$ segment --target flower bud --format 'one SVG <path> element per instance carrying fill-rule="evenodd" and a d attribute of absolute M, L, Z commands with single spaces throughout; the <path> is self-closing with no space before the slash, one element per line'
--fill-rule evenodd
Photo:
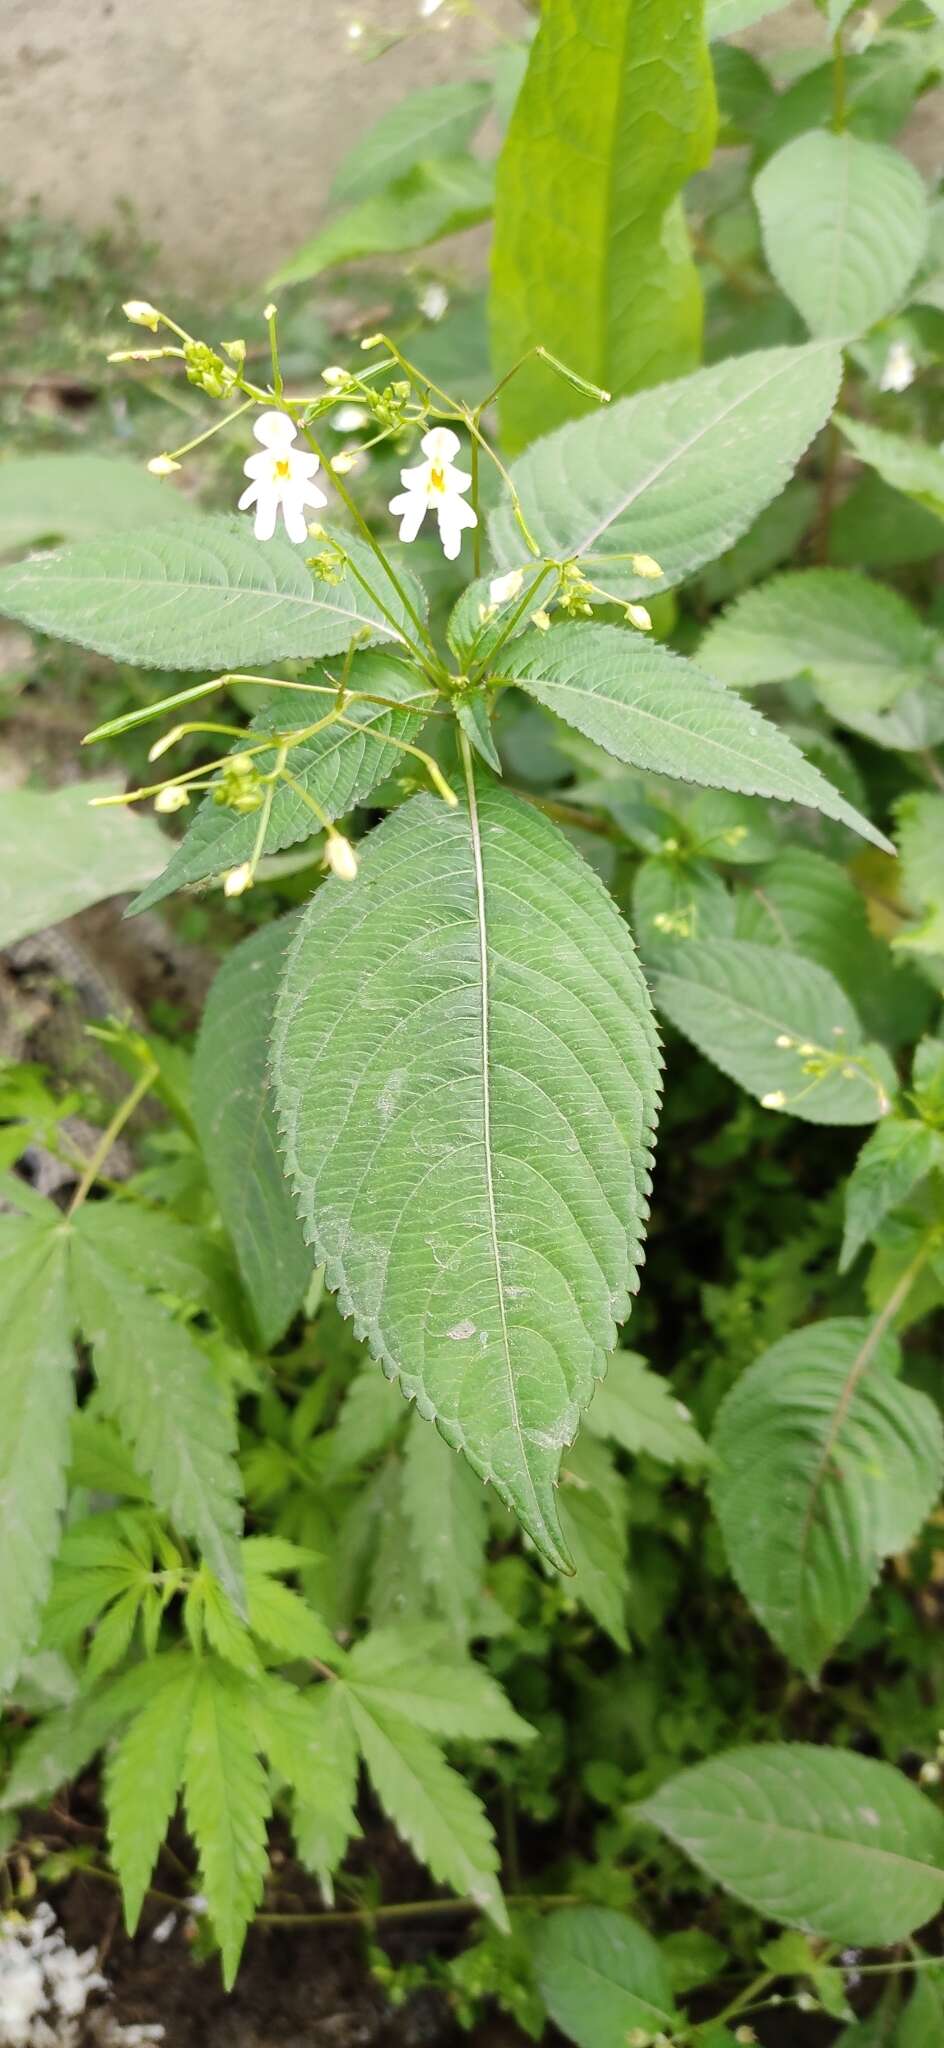
<path fill-rule="evenodd" d="M 122 310 L 128 321 L 133 324 L 138 324 L 148 328 L 153 332 L 157 331 L 161 316 L 158 310 L 146 300 L 129 300 L 123 304 Z"/>
<path fill-rule="evenodd" d="M 648 578 L 659 578 L 663 575 L 663 571 L 659 564 L 651 556 L 644 554 L 634 554 L 631 558 L 631 564 L 635 574 Z"/>
<path fill-rule="evenodd" d="M 349 373 L 338 365 L 329 365 L 322 370 L 321 375 L 323 383 L 333 388 L 343 385 L 348 381 Z"/>
<path fill-rule="evenodd" d="M 358 862 L 356 852 L 350 841 L 339 833 L 333 832 L 328 837 L 325 853 L 326 862 L 333 872 L 339 879 L 349 882 L 355 881 L 358 871 Z"/>
<path fill-rule="evenodd" d="M 160 791 L 155 798 L 154 807 L 156 812 L 164 814 L 172 813 L 180 810 L 188 805 L 190 800 L 187 790 L 179 786 L 171 786 Z"/>
<path fill-rule="evenodd" d="M 225 875 L 223 885 L 226 897 L 235 897 L 245 892 L 252 884 L 253 875 L 251 863 L 247 861 L 236 868 L 231 870 Z"/>
<path fill-rule="evenodd" d="M 510 571 L 505 575 L 492 579 L 489 585 L 489 597 L 493 604 L 502 605 L 510 601 L 520 592 L 524 579 L 524 571 L 519 568 Z"/>
<path fill-rule="evenodd" d="M 330 460 L 329 466 L 333 474 L 343 475 L 347 474 L 355 467 L 357 460 L 356 452 L 342 451 Z"/>
<path fill-rule="evenodd" d="M 158 455 L 148 461 L 147 466 L 149 473 L 159 477 L 169 475 L 181 469 L 181 464 L 166 452 Z"/>
<path fill-rule="evenodd" d="M 241 369 L 244 364 L 246 356 L 246 342 L 242 339 L 235 339 L 230 341 L 224 341 L 221 345 L 227 356 Z"/>
<path fill-rule="evenodd" d="M 641 631 L 651 631 L 652 627 L 651 617 L 646 607 L 635 603 L 628 603 L 625 614 L 628 622 Z"/>
<path fill-rule="evenodd" d="M 531 623 L 541 631 L 546 631 L 550 628 L 551 622 L 550 616 L 545 609 L 540 608 L 531 614 Z"/>

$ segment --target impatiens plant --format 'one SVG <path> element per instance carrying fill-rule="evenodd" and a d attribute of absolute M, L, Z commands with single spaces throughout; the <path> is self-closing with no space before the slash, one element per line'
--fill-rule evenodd
<path fill-rule="evenodd" d="M 831 51 L 783 87 L 725 35 L 758 18 L 759 6 L 695 9 L 630 0 L 545 0 L 499 161 L 488 375 L 444 368 L 439 316 L 360 335 L 346 360 L 297 374 L 282 309 L 265 308 L 268 347 L 202 339 L 146 300 L 123 308 L 155 341 L 111 359 L 172 370 L 224 411 L 150 464 L 150 519 L 124 518 L 0 568 L 0 608 L 26 627 L 159 678 L 87 735 L 113 766 L 157 720 L 145 774 L 91 794 L 91 832 L 122 834 L 109 874 L 137 914 L 188 891 L 224 934 L 245 923 L 208 996 L 190 1075 L 161 1037 L 110 1024 L 104 1035 L 133 1082 L 62 1210 L 10 1174 L 0 1226 L 0 1302 L 16 1342 L 14 1447 L 0 1462 L 0 1672 L 15 1689 L 60 1655 L 77 1685 L 15 1748 L 5 1806 L 42 1800 L 103 1746 L 110 1847 L 133 1926 L 180 1792 L 228 1982 L 267 1882 L 266 1822 L 274 1805 L 328 1900 L 358 1828 L 358 1768 L 419 1859 L 489 1923 L 446 1975 L 459 2017 L 493 1995 L 536 2037 L 547 2014 L 578 2048 L 747 2040 L 776 1979 L 863 2044 L 842 1953 L 907 1943 L 944 1901 L 936 1652 L 914 1648 L 941 1570 L 919 1550 L 944 1467 L 939 1389 L 919 1332 L 944 1302 L 944 816 L 942 615 L 925 566 L 944 543 L 940 397 L 926 373 L 940 338 L 940 201 L 888 139 L 893 74 L 904 112 L 944 57 L 937 15 L 903 8 L 857 53 L 830 7 Z M 335 196 L 352 206 L 281 273 L 285 285 L 385 244 L 402 250 L 482 216 L 483 164 L 467 152 L 490 91 L 477 79 L 388 114 L 340 173 Z M 524 1884 L 510 1822 L 503 1872 L 486 1806 L 441 1750 L 458 1741 L 509 1811 L 550 1824 L 569 1771 L 580 1818 Z M 173 1122 L 173 1146 L 115 1195 L 101 1182 L 117 1138 L 149 1092 Z M 866 1608 L 889 1557 L 883 1620 L 914 1668 L 879 1665 L 864 1709 L 831 1659 L 880 1654 Z M 665 1032 L 669 1071 L 642 1336 L 662 1370 L 622 1346 L 649 1228 Z M 939 1972 L 928 1969 L 889 2043 L 944 2039 Z M 215 512 L 192 506 L 174 478 L 222 456 L 238 451 Z M 132 868 L 133 809 L 145 803 L 184 826 L 161 867 L 152 828 Z M 714 1884 L 740 1902 L 729 1928 L 686 1927 Z M 868 579 L 883 518 L 897 582 Z M 34 1082 L 13 1122 L 56 1123 Z M 749 1971 L 707 1997 L 731 1955 Z"/>

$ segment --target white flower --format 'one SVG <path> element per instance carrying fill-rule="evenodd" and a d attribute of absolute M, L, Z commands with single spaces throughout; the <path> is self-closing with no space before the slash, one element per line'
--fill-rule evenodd
<path fill-rule="evenodd" d="M 226 873 L 223 881 L 224 893 L 228 898 L 240 895 L 253 885 L 252 863 L 248 861 Z"/>
<path fill-rule="evenodd" d="M 489 585 L 489 597 L 492 605 L 503 605 L 517 596 L 523 586 L 524 572 L 519 568 L 510 571 L 505 575 L 492 579 Z"/>
<path fill-rule="evenodd" d="M 156 333 L 161 316 L 159 311 L 148 302 L 141 300 L 129 300 L 123 304 L 122 310 L 130 323 L 145 326 Z"/>
<path fill-rule="evenodd" d="M 916 371 L 915 359 L 907 342 L 899 339 L 892 342 L 879 380 L 879 389 L 884 392 L 892 392 L 899 393 L 908 388 L 914 379 Z"/>
<path fill-rule="evenodd" d="M 262 445 L 261 452 L 251 455 L 244 464 L 244 473 L 252 480 L 238 501 L 240 511 L 256 503 L 255 536 L 265 542 L 273 537 L 280 509 L 289 539 L 302 544 L 308 537 L 304 506 L 321 507 L 328 502 L 326 496 L 312 480 L 320 465 L 318 456 L 295 446 L 297 428 L 287 414 L 269 410 L 261 415 L 254 425 L 254 434 Z"/>
<path fill-rule="evenodd" d="M 167 476 L 181 469 L 181 464 L 167 453 L 162 453 L 149 460 L 146 466 L 150 473 L 159 477 Z"/>
<path fill-rule="evenodd" d="M 443 3 L 443 0 L 419 0 L 418 13 L 421 19 L 430 18 L 437 12 Z"/>
<path fill-rule="evenodd" d="M 446 558 L 452 561 L 459 556 L 463 529 L 479 524 L 474 509 L 464 502 L 463 495 L 471 485 L 471 475 L 454 467 L 452 459 L 459 451 L 460 439 L 448 428 L 432 428 L 422 439 L 421 447 L 426 459 L 422 464 L 401 471 L 401 480 L 406 489 L 390 501 L 389 510 L 400 517 L 400 541 L 411 542 L 416 538 L 427 510 L 434 509 L 438 519 L 440 537 Z"/>
<path fill-rule="evenodd" d="M 440 321 L 449 306 L 449 294 L 443 283 L 433 280 L 426 286 L 419 300 L 419 309 L 425 319 L 433 323 Z"/>
<path fill-rule="evenodd" d="M 331 425 L 337 433 L 348 433 L 358 431 L 368 423 L 369 415 L 365 407 L 354 404 L 341 405 L 331 417 Z"/>

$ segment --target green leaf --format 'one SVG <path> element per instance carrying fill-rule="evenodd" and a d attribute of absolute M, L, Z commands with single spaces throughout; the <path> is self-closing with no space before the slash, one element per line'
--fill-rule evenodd
<path fill-rule="evenodd" d="M 402 765 L 403 753 L 387 739 L 415 741 L 424 714 L 365 702 L 349 703 L 345 715 L 355 726 L 335 724 L 292 748 L 287 765 L 298 790 L 283 782 L 276 788 L 261 850 L 266 857 L 310 838 L 320 827 L 307 795 L 333 820 L 362 803 L 374 787 Z M 176 889 L 209 880 L 251 858 L 259 828 L 259 813 L 239 814 L 217 804 L 209 793 L 162 873 L 133 901 L 131 914 L 148 909 Z M 348 679 L 351 687 L 406 702 L 415 698 L 429 706 L 432 699 L 416 671 L 383 651 L 355 656 Z M 295 695 L 289 711 L 284 703 L 261 710 L 248 727 L 247 739 L 256 744 L 266 733 L 281 733 L 318 721 L 330 706 L 329 699 L 313 697 L 302 711 Z M 255 756 L 257 769 L 264 774 L 274 766 L 276 747 Z M 232 750 L 237 753 L 245 751 L 245 739 Z M 161 840 L 165 857 L 169 842 Z"/>
<path fill-rule="evenodd" d="M 0 1434 L 0 1694 L 10 1690 L 25 1654 L 33 1647 L 50 1582 L 66 1495 L 66 1476 L 69 1463 L 74 1364 L 62 1234 L 57 1211 L 50 1209 L 50 1224 L 8 1215 L 0 1216 L 0 1318 L 3 1328 L 3 1425 Z"/>
<path fill-rule="evenodd" d="M 699 663 L 722 682 L 743 689 L 809 674 L 815 681 L 845 689 L 876 712 L 889 706 L 900 693 L 924 683 L 941 642 L 897 592 L 851 570 L 811 569 L 784 573 L 740 597 L 707 631 L 698 650 Z"/>
<path fill-rule="evenodd" d="M 342 1686 L 327 1683 L 301 1694 L 269 1674 L 253 1690 L 253 1712 L 257 1743 L 267 1754 L 274 1769 L 294 1787 L 293 1829 L 301 1862 L 318 1877 L 329 1904 L 333 1898 L 331 1876 L 343 1857 L 349 1840 L 361 1834 L 355 1811 L 358 1773 L 358 1753 Z"/>
<path fill-rule="evenodd" d="M 370 1706 L 389 1710 L 426 1732 L 452 1740 L 530 1742 L 535 1731 L 514 1712 L 500 1687 L 486 1670 L 464 1658 L 453 1661 L 444 1651 L 441 1637 L 435 1629 L 409 1629 L 400 1624 L 396 1629 L 375 1629 L 350 1652 L 344 1671 L 345 1684 Z"/>
<path fill-rule="evenodd" d="M 894 2048 L 944 2048 L 944 2003 L 938 1965 L 932 1972 L 915 1971 L 912 1990 L 894 2037 Z"/>
<path fill-rule="evenodd" d="M 240 1334 L 244 1327 L 236 1270 L 226 1248 L 191 1223 L 185 1223 L 162 1211 L 146 1208 L 129 1199 L 95 1204 L 81 1228 L 90 1234 L 103 1257 L 136 1283 L 145 1285 L 148 1291 L 169 1295 L 186 1305 L 195 1305 L 211 1313 L 223 1327 Z"/>
<path fill-rule="evenodd" d="M 481 1591 L 487 1535 L 487 1502 L 482 1484 L 467 1464 L 416 1413 L 407 1434 L 402 1481 L 402 1501 L 411 1529 L 420 1577 L 459 1643 L 466 1641 L 470 1615 Z"/>
<path fill-rule="evenodd" d="M 811 805 L 890 851 L 891 843 L 846 803 L 834 786 L 798 752 L 786 735 L 691 662 L 620 627 L 574 622 L 552 631 L 528 633 L 502 651 L 502 674 L 621 761 L 648 771 L 714 787 Z"/>
<path fill-rule="evenodd" d="M 867 1599 L 885 1557 L 907 1549 L 936 1500 L 944 1468 L 944 1435 L 938 1411 L 929 1399 L 894 1377 L 898 1346 L 889 1337 L 876 1344 L 873 1325 L 853 1318 L 835 1318 L 795 1331 L 769 1349 L 737 1382 L 720 1407 L 711 1444 L 717 1460 L 711 1492 L 732 1571 L 763 1626 L 788 1658 L 812 1677 L 850 1628 Z"/>
<path fill-rule="evenodd" d="M 359 201 L 381 190 L 420 163 L 465 152 L 491 101 L 491 88 L 486 81 L 467 78 L 429 87 L 397 100 L 366 133 L 359 135 L 354 147 L 343 159 L 330 185 L 330 202 L 343 204 Z"/>
<path fill-rule="evenodd" d="M 623 1484 L 601 1442 L 583 1434 L 565 1455 L 561 1469 L 561 1517 L 566 1541 L 574 1559 L 575 1573 L 566 1593 L 586 1609 L 620 1649 L 628 1652 L 630 1645 L 626 1625 L 626 1600 L 629 1587 L 627 1560 L 626 1498 Z"/>
<path fill-rule="evenodd" d="M 235 1429 L 230 1411 L 207 1356 L 188 1331 L 108 1260 L 95 1239 L 95 1205 L 86 1205 L 74 1220 L 73 1273 L 78 1315 L 84 1337 L 93 1349 L 95 1370 L 103 1401 L 133 1449 L 138 1469 L 148 1477 L 156 1505 L 168 1514 L 179 1531 L 196 1539 L 206 1560 L 236 1604 L 243 1605 L 238 1540 L 241 1523 Z"/>
<path fill-rule="evenodd" d="M 191 502 L 174 486 L 151 477 L 143 466 L 86 452 L 13 457 L 0 464 L 0 550 L 5 551 L 50 538 L 72 540 L 106 532 L 122 532 L 135 525 L 154 525 L 166 521 L 184 523 L 195 517 Z"/>
<path fill-rule="evenodd" d="M 246 1565 L 246 1604 L 250 1626 L 254 1634 L 289 1660 L 301 1659 L 334 1662 L 338 1656 L 338 1647 L 327 1625 L 299 1594 L 273 1578 L 250 1570 Z"/>
<path fill-rule="evenodd" d="M 406 617 L 402 604 L 366 545 L 345 535 L 345 548 L 392 617 L 387 619 L 349 569 L 336 584 L 319 581 L 306 566 L 303 554 L 284 538 L 258 543 L 248 520 L 231 517 L 207 517 L 181 531 L 168 528 L 89 541 L 0 570 L 0 611 L 30 626 L 126 662 L 165 669 L 240 669 L 251 663 L 336 653 L 366 629 L 372 639 L 399 640 Z M 419 589 L 406 573 L 400 579 L 418 601 Z"/>
<path fill-rule="evenodd" d="M 273 1068 L 286 1157 L 316 1256 L 384 1368 L 515 1511 L 549 1560 L 565 1567 L 553 1491 L 562 1447 L 571 1440 L 630 1299 L 643 1222 L 658 1081 L 657 1053 L 648 999 L 625 927 L 597 879 L 546 819 L 477 772 L 459 809 L 419 797 L 393 815 L 367 840 L 355 884 L 327 882 L 306 911 L 289 958 L 275 1025 Z"/>
<path fill-rule="evenodd" d="M 944 454 L 938 448 L 837 413 L 836 422 L 859 459 L 874 468 L 886 484 L 914 499 L 927 510 L 944 519 Z"/>
<path fill-rule="evenodd" d="M 673 0 L 546 0 L 499 163 L 492 270 L 491 326 L 495 370 L 503 375 L 537 343 L 551 350 L 581 377 L 616 395 L 696 367 L 702 320 L 701 292 L 678 196 L 688 177 L 707 162 L 715 140 L 716 116 L 712 74 L 699 10 Z M 541 433 L 596 403 L 542 364 L 531 363 L 507 382 L 499 400 L 503 442 L 514 453 Z"/>
<path fill-rule="evenodd" d="M 110 1853 L 121 1882 L 128 1932 L 134 1933 L 156 1859 L 176 1806 L 178 1787 L 182 1778 L 197 1679 L 196 1665 L 188 1661 L 155 1693 L 129 1725 L 109 1759 L 106 1771 L 106 1792 Z"/>
<path fill-rule="evenodd" d="M 61 1785 L 75 1778 L 116 1727 L 145 1704 L 180 1667 L 179 1657 L 147 1659 L 116 1679 L 111 1678 L 42 1718 L 24 1740 L 0 1797 L 0 1809 L 45 1803 Z"/>
<path fill-rule="evenodd" d="M 488 699 L 483 689 L 474 689 L 455 699 L 455 711 L 458 722 L 476 754 L 498 775 L 502 775 L 502 764 L 493 739 L 489 717 Z"/>
<path fill-rule="evenodd" d="M 115 793 L 115 782 L 77 783 L 58 790 L 9 789 L 4 792 L 0 833 L 0 946 L 6 948 L 28 935 L 58 923 L 97 902 L 140 886 L 158 872 L 166 851 L 166 839 L 152 820 L 133 816 L 120 806 L 92 809 L 91 799 Z"/>
<path fill-rule="evenodd" d="M 928 237 L 929 215 L 924 183 L 902 152 L 843 132 L 813 131 L 789 142 L 762 170 L 754 186 L 768 263 L 776 279 L 816 337 L 851 337 L 864 333 L 899 304 L 923 254 Z"/>
<path fill-rule="evenodd" d="M 825 969 L 795 953 L 742 941 L 690 942 L 678 951 L 671 970 L 661 969 L 655 977 L 654 994 L 659 1009 L 720 1069 L 766 1106 L 814 1123 L 843 1124 L 874 1122 L 887 1111 L 897 1080 L 887 1056 L 880 1046 L 863 1046 L 860 1022 L 839 985 Z"/>
<path fill-rule="evenodd" d="M 280 1158 L 268 1077 L 268 1042 L 273 1007 L 292 922 L 277 919 L 236 947 L 227 957 L 214 982 L 204 1010 L 193 1067 L 193 1108 L 211 1184 L 237 1257 L 261 1343 L 266 1351 L 282 1336 L 305 1297 L 312 1273 L 312 1260 L 301 1231 Z"/>
<path fill-rule="evenodd" d="M 912 909 L 921 916 L 921 922 L 898 933 L 893 942 L 897 948 L 935 955 L 944 954 L 944 797 L 932 792 L 909 793 L 897 806 L 898 835 L 904 895 Z"/>
<path fill-rule="evenodd" d="M 707 1446 L 695 1426 L 689 1410 L 674 1395 L 669 1384 L 660 1375 L 648 1368 L 637 1352 L 616 1351 L 603 1384 L 597 1389 L 587 1415 L 586 1426 L 595 1436 L 614 1442 L 633 1455 L 644 1454 L 662 1463 L 693 1468 L 703 1464 L 708 1456 Z"/>
<path fill-rule="evenodd" d="M 811 847 L 790 844 L 756 877 L 756 890 L 739 898 L 735 936 L 796 951 L 819 963 L 841 984 L 868 1031 L 889 1040 L 897 990 L 906 988 L 902 976 L 889 973 L 888 948 L 871 932 L 865 900 L 848 870 Z M 904 1010 L 904 1037 L 911 1036 L 911 1017 Z"/>
<path fill-rule="evenodd" d="M 268 1864 L 266 1830 L 270 1801 L 265 1774 L 255 1752 L 251 1714 L 247 1705 L 247 1681 L 223 1663 L 205 1658 L 200 1665 L 185 1756 L 184 1794 L 187 1823 L 200 1855 L 202 1886 L 221 1949 L 225 1989 L 232 1989 L 247 1927 L 262 1894 Z"/>
<path fill-rule="evenodd" d="M 658 1945 L 644 1929 L 627 1915 L 598 1907 L 568 1907 L 545 1916 L 530 1938 L 536 1975 L 550 2018 L 578 2048 L 624 2048 L 636 2031 L 647 2036 L 676 2028 L 671 1982 Z"/>
<path fill-rule="evenodd" d="M 707 0 L 705 15 L 706 32 L 711 40 L 738 33 L 782 9 L 787 0 Z"/>
<path fill-rule="evenodd" d="M 389 256 L 422 247 L 485 220 L 493 210 L 494 174 L 491 166 L 462 153 L 418 162 L 386 187 L 324 226 L 319 233 L 281 267 L 270 281 L 271 290 L 309 280 L 333 267 L 373 255 Z"/>
<path fill-rule="evenodd" d="M 817 342 L 802 348 L 779 348 L 748 354 L 620 401 L 597 415 L 567 424 L 534 445 L 511 470 L 526 521 L 542 552 L 557 560 L 584 553 L 598 557 L 592 581 L 629 598 L 675 584 L 727 550 L 785 485 L 801 455 L 829 416 L 839 387 L 840 359 L 835 348 Z M 503 502 L 490 521 L 490 538 L 498 567 L 511 568 L 525 562 L 525 546 L 512 510 Z M 640 549 L 653 557 L 663 568 L 662 584 L 634 575 L 615 558 Z"/>
<path fill-rule="evenodd" d="M 863 1246 L 871 1238 L 886 1215 L 904 1201 L 933 1169 L 944 1171 L 944 1134 L 914 1119 L 893 1115 L 882 1120 L 868 1137 L 856 1161 L 845 1190 L 845 1226 L 839 1266 L 840 1273 L 848 1270 Z"/>
<path fill-rule="evenodd" d="M 373 1700 L 369 1704 L 362 1693 L 346 1694 L 355 1734 L 376 1793 L 396 1828 L 437 1881 L 472 1899 L 497 1926 L 508 1932 L 508 1921 L 497 1878 L 499 1862 L 491 1827 L 482 1804 L 463 1779 L 447 1765 L 432 1741 L 411 1723 Z"/>
<path fill-rule="evenodd" d="M 936 1913 L 944 1896 L 944 1817 L 901 1773 L 886 1764 L 852 1753 L 795 1743 L 738 1748 L 674 1776 L 638 1811 L 683 1849 L 716 1882 L 766 1916 L 843 1944 L 884 1947 L 901 1940 Z"/>

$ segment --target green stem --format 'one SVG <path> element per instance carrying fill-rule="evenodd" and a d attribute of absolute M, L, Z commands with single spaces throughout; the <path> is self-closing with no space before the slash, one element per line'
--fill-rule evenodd
<path fill-rule="evenodd" d="M 430 652 L 435 652 L 425 623 L 414 606 L 405 588 L 389 562 L 339 473 L 334 472 L 315 436 L 307 425 L 301 425 L 300 429 L 333 485 L 353 520 L 361 537 L 369 547 L 399 598 L 405 610 Z M 370 592 L 390 622 L 397 624 L 375 593 Z M 402 627 L 396 628 L 402 635 Z"/>
<path fill-rule="evenodd" d="M 95 1148 L 72 1198 L 67 1213 L 71 1219 L 83 1204 L 123 1128 L 159 1074 L 158 1066 L 150 1060 L 132 1090 L 117 1109 Z"/>

